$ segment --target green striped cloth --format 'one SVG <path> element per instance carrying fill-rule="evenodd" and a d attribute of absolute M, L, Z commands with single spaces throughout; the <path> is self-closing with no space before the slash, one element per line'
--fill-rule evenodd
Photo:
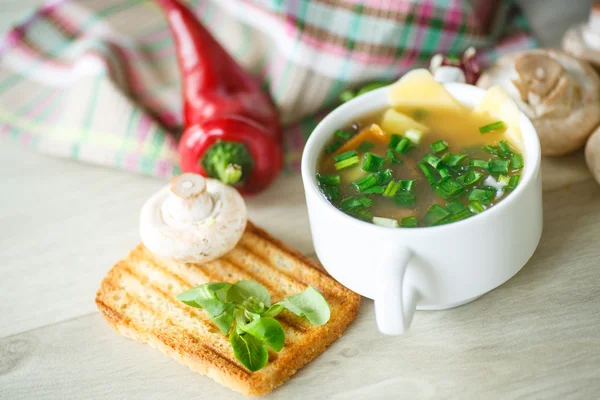
<path fill-rule="evenodd" d="M 15 139 L 39 151 L 156 176 L 169 177 L 179 172 L 175 138 L 181 130 L 181 105 L 179 79 L 172 39 L 159 9 L 149 0 L 59 0 L 48 2 L 29 19 L 9 32 L 0 47 L 0 137 Z M 338 95 L 343 89 L 376 79 L 395 79 L 408 69 L 425 64 L 435 52 L 458 54 L 471 45 L 481 48 L 480 58 L 485 63 L 503 53 L 536 46 L 522 16 L 511 2 L 474 0 L 196 0 L 188 2 L 202 21 L 240 62 L 260 76 L 279 108 L 285 125 L 286 166 L 297 169 L 305 140 L 326 110 L 336 105 Z"/>

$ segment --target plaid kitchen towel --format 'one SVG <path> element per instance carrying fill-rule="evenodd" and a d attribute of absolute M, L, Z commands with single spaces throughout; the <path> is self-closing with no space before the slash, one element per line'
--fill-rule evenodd
<path fill-rule="evenodd" d="M 49 0 L 29 19 L 9 32 L 0 48 L 0 137 L 14 138 L 39 151 L 168 178 L 179 172 L 175 136 L 181 129 L 181 106 L 179 78 L 171 35 L 159 10 L 150 0 Z M 285 126 L 286 166 L 297 169 L 305 140 L 326 109 L 335 105 L 341 90 L 372 80 L 395 79 L 411 67 L 426 64 L 435 52 L 458 54 L 471 45 L 482 49 L 480 56 L 483 61 L 489 61 L 506 52 L 535 46 L 534 40 L 529 36 L 524 18 L 510 1 L 480 0 L 194 0 L 187 2 L 224 46 L 244 65 L 260 75 L 280 110 Z"/>

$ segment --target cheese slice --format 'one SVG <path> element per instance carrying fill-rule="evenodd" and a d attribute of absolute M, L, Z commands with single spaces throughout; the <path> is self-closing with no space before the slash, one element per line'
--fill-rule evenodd
<path fill-rule="evenodd" d="M 421 132 L 425 133 L 429 131 L 428 127 L 418 122 L 406 115 L 395 110 L 390 108 L 384 112 L 381 121 L 381 126 L 384 131 L 389 133 L 393 133 L 403 135 L 407 130 L 411 129 L 415 129 Z"/>
<path fill-rule="evenodd" d="M 481 102 L 475 107 L 473 112 L 486 120 L 503 121 L 506 127 L 505 133 L 514 144 L 522 148 L 522 137 L 520 127 L 520 111 L 514 102 L 500 86 L 494 86 L 488 89 Z"/>

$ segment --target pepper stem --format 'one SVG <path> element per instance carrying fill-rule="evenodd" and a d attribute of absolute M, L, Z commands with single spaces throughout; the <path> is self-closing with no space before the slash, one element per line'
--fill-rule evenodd
<path fill-rule="evenodd" d="M 208 149 L 201 160 L 202 165 L 208 176 L 219 179 L 225 184 L 233 185 L 244 180 L 251 170 L 253 165 L 253 160 L 244 143 L 236 142 L 218 141 Z"/>

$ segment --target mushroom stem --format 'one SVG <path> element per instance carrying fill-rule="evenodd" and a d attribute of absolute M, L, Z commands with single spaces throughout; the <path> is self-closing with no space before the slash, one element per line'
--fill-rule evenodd
<path fill-rule="evenodd" d="M 167 200 L 164 204 L 165 210 L 173 219 L 184 222 L 202 221 L 211 214 L 214 206 L 212 197 L 207 191 L 206 179 L 199 175 L 190 173 L 186 173 L 173 178 L 170 183 L 170 190 Z"/>

